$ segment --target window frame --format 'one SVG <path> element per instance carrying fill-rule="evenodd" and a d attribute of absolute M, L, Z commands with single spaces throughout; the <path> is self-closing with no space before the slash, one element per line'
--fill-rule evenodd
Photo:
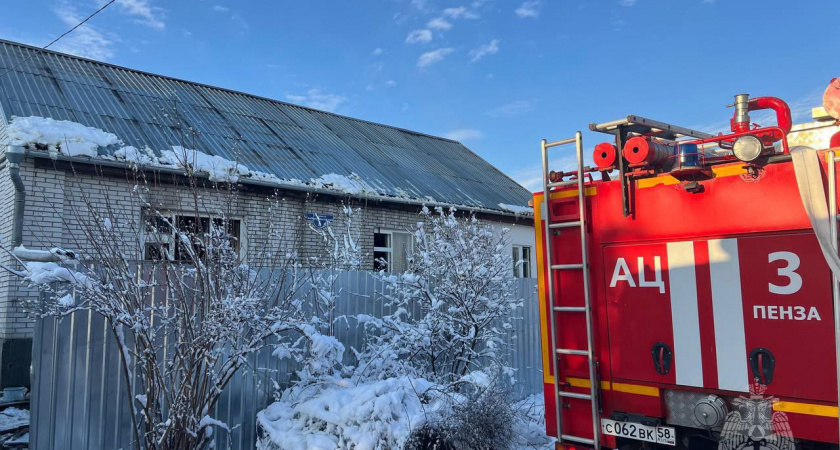
<path fill-rule="evenodd" d="M 396 234 L 407 235 L 410 248 L 406 249 L 406 258 L 405 265 L 408 266 L 408 258 L 413 252 L 415 243 L 412 237 L 412 233 L 406 231 L 392 230 L 378 227 L 374 229 L 374 239 L 373 256 L 374 254 L 373 267 L 373 271 L 379 271 L 384 269 L 377 268 L 377 262 L 376 253 L 388 253 L 386 272 L 393 273 L 394 236 Z M 388 235 L 388 239 L 389 247 L 379 247 L 375 245 L 377 233 L 378 234 Z"/>
<path fill-rule="evenodd" d="M 169 262 L 189 262 L 189 259 L 176 259 L 175 256 L 177 244 L 174 227 L 169 227 L 169 232 L 163 233 L 154 230 L 150 231 L 146 223 L 148 211 L 144 209 L 143 213 L 143 229 L 141 235 L 141 251 L 140 260 L 148 262 L 159 261 L 165 258 L 159 259 L 149 258 L 147 252 L 147 244 L 166 246 L 166 251 L 161 253 Z M 239 221 L 239 235 L 236 236 L 238 243 L 238 255 L 241 261 L 245 261 L 247 245 L 247 235 L 246 222 L 244 218 L 240 216 L 224 217 L 208 214 L 200 214 L 198 217 L 200 223 L 203 219 L 208 219 L 208 224 L 216 220 Z M 176 225 L 179 217 L 195 218 L 195 214 L 191 212 L 167 210 L 159 212 L 169 220 L 171 224 Z M 148 237 L 153 237 L 151 243 Z"/>
<path fill-rule="evenodd" d="M 529 245 L 516 244 L 512 244 L 511 247 L 515 256 L 513 262 L 513 276 L 516 278 L 534 278 L 531 257 L 533 254 L 533 247 Z M 525 251 L 527 248 L 527 257 L 525 257 Z M 518 263 L 523 260 L 522 264 Z"/>

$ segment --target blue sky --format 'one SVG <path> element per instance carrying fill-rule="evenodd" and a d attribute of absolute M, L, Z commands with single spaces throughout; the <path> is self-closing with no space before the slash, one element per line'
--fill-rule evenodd
<path fill-rule="evenodd" d="M 805 121 L 831 78 L 840 76 L 840 36 L 837 32 L 840 0 L 721 0 L 372 0 L 342 1 L 119 0 L 53 48 L 133 68 L 229 88 L 423 132 L 456 138 L 530 189 L 539 185 L 539 139 L 568 137 L 591 122 L 615 120 L 629 113 L 710 131 L 724 129 L 732 112 L 725 107 L 736 93 L 778 96 L 790 102 L 798 121 Z M 44 46 L 102 4 L 103 0 L 7 0 L 0 37 Z M 588 148 L 604 140 L 606 136 L 587 133 L 584 139 Z M 568 164 L 568 159 L 558 156 L 557 167 Z"/>

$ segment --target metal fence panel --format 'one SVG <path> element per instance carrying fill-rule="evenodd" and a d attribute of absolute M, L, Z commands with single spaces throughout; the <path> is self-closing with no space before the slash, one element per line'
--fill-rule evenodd
<path fill-rule="evenodd" d="M 121 368 L 121 353 L 113 335 L 102 317 L 86 310 L 61 318 L 46 318 L 38 321 L 33 342 L 33 359 L 30 449 L 132 449 L 133 444 L 129 406 L 125 392 L 126 380 Z M 256 440 L 256 414 L 273 401 L 275 383 L 283 386 L 292 381 L 296 368 L 293 362 L 273 357 L 269 347 L 251 357 L 247 368 L 236 375 L 220 399 L 213 417 L 232 426 L 230 433 L 217 429 L 217 448 L 235 450 L 254 449 Z M 524 307 L 514 313 L 512 348 L 508 358 L 508 365 L 517 369 L 513 394 L 520 397 L 542 392 L 539 316 L 535 279 L 520 279 L 516 281 L 516 294 L 525 300 Z M 377 293 L 382 291 L 381 282 L 368 272 L 348 272 L 339 275 L 336 286 L 340 293 L 335 312 L 335 318 L 364 314 L 380 317 L 391 312 Z M 345 363 L 353 362 L 350 347 L 361 348 L 364 336 L 357 328 L 354 319 L 336 320 L 335 335 L 346 346 Z"/>

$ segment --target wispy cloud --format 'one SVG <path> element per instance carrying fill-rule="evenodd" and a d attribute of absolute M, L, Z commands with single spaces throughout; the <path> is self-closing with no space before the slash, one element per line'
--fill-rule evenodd
<path fill-rule="evenodd" d="M 349 100 L 343 95 L 325 93 L 318 89 L 309 89 L 306 93 L 300 94 L 287 94 L 285 98 L 291 102 L 304 105 L 316 109 L 333 112 Z"/>
<path fill-rule="evenodd" d="M 387 87 L 393 87 L 397 85 L 397 82 L 393 80 L 388 80 L 384 82 L 384 86 Z M 366 85 L 365 90 L 368 91 L 372 91 L 376 90 L 377 86 L 375 84 L 371 83 L 371 84 Z"/>
<path fill-rule="evenodd" d="M 494 54 L 498 53 L 500 40 L 494 38 L 490 43 L 482 45 L 478 48 L 470 51 L 469 54 L 472 62 L 476 62 L 480 60 L 485 56 Z"/>
<path fill-rule="evenodd" d="M 497 118 L 518 116 L 527 112 L 531 109 L 532 106 L 530 102 L 526 100 L 520 100 L 505 104 L 487 111 L 484 114 L 490 117 Z"/>
<path fill-rule="evenodd" d="M 229 10 L 229 8 L 225 6 L 221 5 L 214 5 L 212 9 L 217 12 L 228 12 Z"/>
<path fill-rule="evenodd" d="M 250 25 L 246 19 L 239 14 L 232 14 L 230 19 L 239 29 L 240 35 L 245 35 L 250 29 Z"/>
<path fill-rule="evenodd" d="M 420 11 L 423 12 L 427 12 L 429 8 L 427 7 L 428 1 L 426 0 L 411 0 L 410 4 L 415 8 Z"/>
<path fill-rule="evenodd" d="M 637 0 L 619 0 L 619 4 L 624 7 L 630 7 L 634 6 L 637 2 Z"/>
<path fill-rule="evenodd" d="M 610 19 L 610 23 L 614 31 L 621 31 L 626 24 L 625 20 L 619 15 L 615 12 L 613 12 Z"/>
<path fill-rule="evenodd" d="M 378 56 L 382 54 L 383 52 L 382 48 L 375 48 L 372 53 L 374 56 Z"/>
<path fill-rule="evenodd" d="M 455 50 L 450 47 L 437 49 L 429 52 L 424 53 L 418 58 L 417 65 L 420 68 L 424 68 L 431 65 L 442 61 L 450 54 Z"/>
<path fill-rule="evenodd" d="M 533 1 L 527 1 L 523 3 L 520 7 L 515 10 L 516 15 L 521 18 L 535 18 L 539 17 L 540 12 L 541 8 L 541 0 L 535 0 Z"/>
<path fill-rule="evenodd" d="M 121 13 L 133 17 L 135 22 L 154 29 L 161 30 L 165 29 L 164 14 L 163 9 L 157 7 L 151 6 L 148 0 L 117 0 L 117 4 Z"/>
<path fill-rule="evenodd" d="M 449 132 L 444 135 L 445 138 L 461 142 L 465 141 L 474 140 L 479 140 L 484 138 L 484 133 L 479 130 L 475 129 L 457 129 Z"/>
<path fill-rule="evenodd" d="M 58 51 L 98 60 L 107 60 L 113 57 L 115 53 L 113 47 L 117 37 L 103 32 L 91 25 L 87 24 L 81 26 L 58 42 L 52 48 Z M 84 17 L 77 12 L 73 6 L 68 3 L 61 3 L 53 8 L 53 11 L 66 26 L 76 26 Z"/>
<path fill-rule="evenodd" d="M 443 18 L 439 17 L 431 20 L 427 23 L 427 27 L 432 29 L 443 30 L 447 30 L 452 28 L 452 23 Z"/>
<path fill-rule="evenodd" d="M 442 16 L 457 20 L 458 19 L 477 19 L 481 17 L 476 13 L 471 11 L 463 6 L 457 7 L 447 8 L 442 11 Z"/>
<path fill-rule="evenodd" d="M 417 29 L 419 30 L 414 30 L 408 34 L 405 42 L 409 44 L 424 43 L 429 43 L 432 39 L 432 31 L 425 29 Z"/>

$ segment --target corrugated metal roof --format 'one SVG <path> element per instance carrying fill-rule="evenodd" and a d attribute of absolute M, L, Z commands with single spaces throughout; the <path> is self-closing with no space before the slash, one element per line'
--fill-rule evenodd
<path fill-rule="evenodd" d="M 385 196 L 409 197 L 495 210 L 500 210 L 499 203 L 526 205 L 532 194 L 458 142 L 225 89 L 138 71 L 11 42 L 0 40 L 0 73 L 13 69 L 0 78 L 0 114 L 8 121 L 13 116 L 40 116 L 73 121 L 114 133 L 129 145 L 160 150 L 179 145 L 240 162 L 253 170 L 270 173 L 282 179 L 307 180 L 331 173 L 348 176 L 354 172 Z"/>

